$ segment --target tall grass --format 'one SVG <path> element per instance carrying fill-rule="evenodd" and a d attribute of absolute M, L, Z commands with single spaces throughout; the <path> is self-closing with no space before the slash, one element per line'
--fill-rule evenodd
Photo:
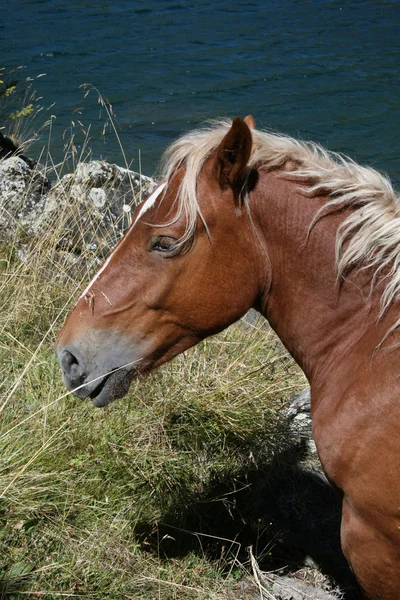
<path fill-rule="evenodd" d="M 129 599 L 154 598 L 223 598 L 238 576 L 239 543 L 226 537 L 218 560 L 210 558 L 209 541 L 218 535 L 211 525 L 203 531 L 189 529 L 208 519 L 204 507 L 221 506 L 222 521 L 230 522 L 239 490 L 252 487 L 247 473 L 265 469 L 286 446 L 287 434 L 283 408 L 287 398 L 304 385 L 304 378 L 262 320 L 251 325 L 240 323 L 180 356 L 154 374 L 134 383 L 127 397 L 100 411 L 66 393 L 52 348 L 56 334 L 77 295 L 101 260 L 84 242 L 90 223 L 77 223 L 76 206 L 67 203 L 55 213 L 45 233 L 31 240 L 20 229 L 14 240 L 1 243 L 0 252 L 0 597 Z M 79 247 L 79 255 L 71 248 L 62 250 L 66 224 L 72 221 L 76 222 L 74 243 Z M 64 165 L 51 174 L 58 180 Z"/>

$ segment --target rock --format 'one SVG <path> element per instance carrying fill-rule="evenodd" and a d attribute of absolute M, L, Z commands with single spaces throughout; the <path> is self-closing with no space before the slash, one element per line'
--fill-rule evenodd
<path fill-rule="evenodd" d="M 75 256 L 85 255 L 86 259 L 92 260 L 84 250 L 88 251 L 100 263 L 120 238 L 131 222 L 133 210 L 138 203 L 156 187 L 156 183 L 153 179 L 103 161 L 93 161 L 78 164 L 75 172 L 64 176 L 53 187 L 41 166 L 20 156 L 13 155 L 9 158 L 0 160 L 0 239 L 15 239 L 18 231 L 25 233 L 19 241 L 19 245 L 27 243 L 31 239 L 55 236 L 53 246 L 63 253 L 62 261 L 69 260 L 64 253 L 69 253 Z M 3 152 L 9 151 L 8 146 Z"/>
<path fill-rule="evenodd" d="M 307 444 L 309 452 L 313 455 L 317 456 L 317 449 L 313 438 L 312 431 L 311 403 L 309 387 L 306 387 L 297 394 L 291 399 L 289 407 L 286 414 L 290 423 L 291 430 L 294 436 Z"/>
<path fill-rule="evenodd" d="M 57 183 L 43 199 L 40 215 L 32 221 L 32 230 L 35 235 L 41 235 L 59 226 L 62 218 L 65 235 L 61 235 L 58 247 L 80 255 L 84 246 L 101 257 L 105 257 L 131 223 L 131 214 L 138 203 L 156 187 L 155 181 L 148 177 L 103 161 L 91 161 L 78 164 L 75 173 L 66 175 Z"/>
<path fill-rule="evenodd" d="M 50 188 L 50 182 L 44 173 L 36 167 L 32 169 L 25 160 L 18 156 L 14 156 L 0 161 L 0 239 L 13 238 L 17 231 L 19 226 L 23 229 L 29 228 L 32 221 L 38 218 L 41 211 L 40 204 L 44 195 Z"/>
<path fill-rule="evenodd" d="M 306 414 L 311 419 L 311 404 L 310 391 L 309 387 L 306 387 L 291 398 L 289 410 L 288 408 L 287 413 L 288 418 L 297 418 L 301 414 Z"/>
<path fill-rule="evenodd" d="M 268 329 L 270 327 L 268 322 L 259 312 L 254 309 L 250 309 L 242 318 L 240 322 L 244 325 L 250 329 L 255 327 L 259 327 L 261 322 L 263 328 Z"/>
<path fill-rule="evenodd" d="M 158 185 L 153 179 L 103 161 L 93 161 L 78 164 L 75 172 L 64 176 L 52 186 L 41 165 L 14 155 L 0 161 L 0 240 L 12 240 L 22 261 L 29 262 L 41 247 L 46 255 L 39 263 L 45 277 L 50 271 L 61 282 L 72 276 L 79 280 L 98 269 L 104 258 L 116 244 L 132 220 L 132 213 L 136 205 Z"/>
<path fill-rule="evenodd" d="M 290 577 L 280 577 L 274 584 L 272 588 L 272 594 L 275 596 L 276 600 L 337 600 L 341 597 L 334 592 L 328 592 L 309 584 Z"/>
<path fill-rule="evenodd" d="M 231 589 L 224 591 L 223 596 L 223 600 L 339 600 L 343 595 L 337 590 L 333 590 L 329 585 L 329 591 L 325 589 L 320 585 L 315 585 L 306 581 L 301 580 L 296 577 L 286 576 L 281 576 L 271 573 L 264 573 L 259 570 L 254 578 L 249 575 L 244 576 L 242 580 Z M 306 577 L 309 573 L 304 573 Z"/>

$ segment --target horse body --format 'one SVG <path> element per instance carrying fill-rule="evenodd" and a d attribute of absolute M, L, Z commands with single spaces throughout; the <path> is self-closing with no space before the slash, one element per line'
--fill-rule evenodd
<path fill-rule="evenodd" d="M 398 322 L 395 279 L 392 270 L 395 203 L 388 188 L 374 173 L 311 150 L 289 139 L 269 137 L 257 138 L 252 118 L 236 119 L 231 126 L 173 146 L 162 190 L 137 210 L 131 227 L 109 260 L 78 301 L 59 335 L 57 346 L 65 383 L 81 397 L 90 396 L 99 407 L 126 393 L 133 376 L 154 369 L 207 336 L 226 328 L 253 306 L 265 316 L 307 376 L 311 387 L 314 437 L 325 473 L 343 497 L 342 546 L 367 599 L 390 600 L 400 598 L 400 531 L 399 454 L 400 448 L 397 362 Z M 372 246 L 358 233 L 363 227 L 379 240 Z M 367 198 L 375 190 L 374 206 Z M 380 214 L 387 203 L 387 214 Z"/>
<path fill-rule="evenodd" d="M 354 272 L 339 286 L 335 266 L 335 236 L 327 236 L 327 222 L 316 222 L 305 243 L 305 234 L 312 226 L 319 200 L 324 204 L 325 198 L 306 199 L 276 173 L 265 177 L 266 188 L 262 193 L 262 200 L 269 209 L 262 212 L 262 226 L 268 246 L 268 255 L 273 273 L 271 287 L 262 311 L 305 373 L 310 382 L 312 403 L 313 431 L 321 462 L 327 476 L 343 497 L 343 511 L 341 535 L 343 549 L 367 598 L 393 600 L 400 597 L 400 467 L 398 459 L 400 452 L 400 410 L 398 400 L 398 335 L 395 331 L 380 348 L 387 332 L 398 320 L 398 306 L 393 305 L 379 321 L 379 304 L 382 293 L 382 284 L 371 290 L 371 272 Z M 343 222 L 344 215 L 330 216 L 330 225 L 334 221 Z M 271 178 L 276 178 L 277 184 L 271 186 Z"/>
<path fill-rule="evenodd" d="M 368 599 L 394 599 L 400 597 L 400 497 L 399 486 L 400 468 L 398 458 L 400 452 L 398 388 L 396 332 L 379 348 L 387 332 L 397 322 L 397 306 L 392 306 L 383 319 L 379 320 L 379 302 L 382 295 L 382 285 L 371 290 L 371 272 L 353 272 L 340 286 L 337 281 L 335 251 L 335 236 L 327 235 L 327 223 L 320 221 L 313 224 L 318 204 L 326 202 L 325 198 L 306 198 L 277 172 L 265 175 L 259 201 L 269 208 L 257 213 L 266 242 L 272 275 L 270 288 L 262 307 L 262 312 L 306 374 L 311 386 L 313 432 L 322 465 L 329 479 L 343 496 L 342 541 L 343 549 Z M 343 222 L 344 215 L 330 215 L 330 221 Z M 311 228 L 307 241 L 304 235 Z"/>

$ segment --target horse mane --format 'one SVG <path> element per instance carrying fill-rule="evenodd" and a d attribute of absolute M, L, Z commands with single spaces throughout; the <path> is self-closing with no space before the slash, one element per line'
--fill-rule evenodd
<path fill-rule="evenodd" d="M 382 272 L 387 281 L 381 302 L 381 316 L 394 299 L 400 297 L 400 202 L 388 178 L 372 168 L 359 165 L 349 158 L 340 154 L 328 151 L 319 145 L 312 142 L 297 140 L 289 136 L 252 129 L 253 145 L 248 167 L 266 171 L 281 169 L 286 165 L 290 164 L 290 171 L 281 171 L 283 176 L 302 183 L 301 192 L 308 196 L 326 196 L 326 203 L 316 215 L 315 220 L 331 211 L 350 209 L 349 214 L 338 229 L 336 241 L 336 261 L 338 276 L 342 277 L 354 267 L 374 268 L 374 281 Z M 216 150 L 231 126 L 231 120 L 225 119 L 211 122 L 202 128 L 189 132 L 170 145 L 163 157 L 161 176 L 168 182 L 177 169 L 186 168 L 179 192 L 177 218 L 185 213 L 187 224 L 182 243 L 194 234 L 198 216 L 204 221 L 197 201 L 196 190 L 198 178 L 206 161 Z M 248 206 L 248 197 L 244 190 L 243 199 Z"/>

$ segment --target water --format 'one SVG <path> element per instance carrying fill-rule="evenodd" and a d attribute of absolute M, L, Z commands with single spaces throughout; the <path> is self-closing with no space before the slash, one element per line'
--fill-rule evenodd
<path fill-rule="evenodd" d="M 70 135 L 71 120 L 75 121 L 78 144 L 82 138 L 77 119 L 87 128 L 90 123 L 94 154 L 124 164 L 115 134 L 107 134 L 105 143 L 100 136 L 106 116 L 99 109 L 95 92 L 85 98 L 80 84 L 91 83 L 111 102 L 117 116 L 116 127 L 128 160 L 138 170 L 140 152 L 143 172 L 151 176 L 165 147 L 180 134 L 196 126 L 208 118 L 253 114 L 258 125 L 319 142 L 331 149 L 347 153 L 358 161 L 384 170 L 400 183 L 400 34 L 400 3 L 396 0 L 255 0 L 244 3 L 202 0 L 93 1 L 29 0 L 4 0 L 0 28 L 0 47 L 3 67 L 26 65 L 25 73 L 32 77 L 46 73 L 34 83 L 45 107 L 55 103 L 50 112 L 56 116 L 52 130 L 52 154 L 59 161 L 63 155 L 63 143 Z M 35 147 L 35 153 L 46 141 L 44 137 Z"/>

